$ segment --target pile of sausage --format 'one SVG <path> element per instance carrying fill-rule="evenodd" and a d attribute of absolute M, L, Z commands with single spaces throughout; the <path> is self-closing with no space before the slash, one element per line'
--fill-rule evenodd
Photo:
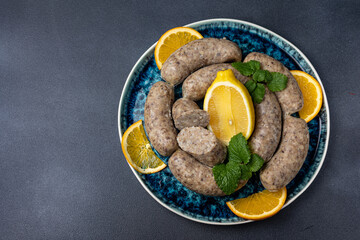
<path fill-rule="evenodd" d="M 162 156 L 171 156 L 168 163 L 170 169 L 174 176 L 185 186 L 191 190 L 204 195 L 215 196 L 221 196 L 225 195 L 215 182 L 212 170 L 213 166 L 224 161 L 227 153 L 227 148 L 213 133 L 205 128 L 209 122 L 209 116 L 207 112 L 200 109 L 194 101 L 203 99 L 208 89 L 216 77 L 218 71 L 231 69 L 238 80 L 245 84 L 250 78 L 242 75 L 227 62 L 242 61 L 242 52 L 238 45 L 226 39 L 205 38 L 188 43 L 176 51 L 165 62 L 161 70 L 161 76 L 166 82 L 159 81 L 153 85 L 146 99 L 144 116 L 146 131 L 153 146 Z M 270 191 L 276 191 L 285 186 L 294 178 L 300 169 L 306 157 L 309 144 L 309 134 L 306 122 L 302 119 L 289 116 L 298 111 L 303 107 L 303 99 L 302 94 L 296 81 L 287 68 L 281 63 L 267 55 L 254 52 L 245 57 L 244 62 L 255 60 L 260 62 L 262 69 L 272 72 L 280 72 L 288 77 L 287 87 L 282 91 L 273 93 L 266 88 L 264 99 L 260 104 L 255 104 L 255 129 L 249 141 L 251 151 L 262 157 L 266 162 L 260 173 L 260 179 L 264 187 Z M 182 83 L 183 97 L 174 102 L 174 86 Z M 246 181 L 240 180 L 238 189 L 245 185 Z"/>

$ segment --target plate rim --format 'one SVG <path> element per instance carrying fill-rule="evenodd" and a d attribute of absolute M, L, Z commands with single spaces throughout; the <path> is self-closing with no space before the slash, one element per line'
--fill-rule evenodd
<path fill-rule="evenodd" d="M 198 25 L 207 24 L 217 22 L 230 22 L 248 25 L 252 27 L 256 28 L 273 35 L 285 42 L 297 51 L 304 60 L 308 63 L 310 68 L 313 72 L 316 78 L 320 84 L 322 89 L 323 95 L 323 106 L 325 102 L 327 124 L 326 128 L 327 132 L 324 148 L 323 154 L 319 163 L 318 167 L 309 181 L 302 190 L 297 193 L 292 199 L 286 202 L 282 209 L 288 206 L 307 190 L 312 183 L 315 179 L 320 171 L 324 162 L 327 152 L 329 143 L 330 133 L 330 112 L 328 103 L 327 98 L 324 87 L 320 78 L 316 70 L 312 64 L 302 51 L 298 49 L 295 45 L 283 37 L 268 29 L 259 25 L 246 21 L 242 20 L 227 18 L 213 18 L 211 19 L 201 20 L 185 25 L 185 27 L 194 27 Z M 248 223 L 255 220 L 247 220 L 239 222 L 214 222 L 197 219 L 187 215 L 178 210 L 171 207 L 163 202 L 150 191 L 134 168 L 127 162 L 128 165 L 137 179 L 140 183 L 143 188 L 160 204 L 164 207 L 178 215 L 187 219 L 197 222 L 213 225 L 236 225 Z M 122 138 L 121 127 L 121 107 L 124 101 L 124 94 L 130 86 L 130 78 L 134 73 L 137 67 L 156 46 L 157 41 L 146 50 L 136 62 L 129 73 L 122 90 L 119 102 L 118 109 L 118 129 L 120 144 L 121 145 Z M 285 51 L 283 48 L 279 47 L 281 49 Z"/>

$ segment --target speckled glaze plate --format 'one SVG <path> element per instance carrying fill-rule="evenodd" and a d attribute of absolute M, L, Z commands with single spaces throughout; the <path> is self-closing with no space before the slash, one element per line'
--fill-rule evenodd
<path fill-rule="evenodd" d="M 226 38 L 236 43 L 241 47 L 244 57 L 249 53 L 254 51 L 267 54 L 278 60 L 291 70 L 302 70 L 315 77 L 321 84 L 324 96 L 322 108 L 318 116 L 308 123 L 310 135 L 310 145 L 306 160 L 302 168 L 295 178 L 287 185 L 288 197 L 284 207 L 288 206 L 306 190 L 316 177 L 324 161 L 327 149 L 330 131 L 329 109 L 325 92 L 319 76 L 310 62 L 302 52 L 287 40 L 267 29 L 248 22 L 230 19 L 211 19 L 192 23 L 187 26 L 197 30 L 205 37 Z M 227 225 L 247 223 L 252 221 L 240 218 L 233 214 L 228 208 L 225 203 L 230 200 L 246 197 L 264 189 L 259 180 L 258 176 L 253 176 L 245 187 L 229 196 L 221 197 L 209 197 L 198 194 L 187 189 L 172 175 L 171 171 L 167 168 L 155 174 L 145 175 L 140 174 L 130 167 L 141 184 L 150 195 L 163 206 L 181 216 L 195 221 L 210 224 Z M 161 80 L 160 72 L 155 64 L 154 53 L 155 43 L 139 59 L 129 74 L 121 96 L 118 113 L 118 126 L 120 139 L 127 128 L 136 121 L 144 118 L 144 106 L 147 94 L 154 83 Z M 177 98 L 181 97 L 181 86 L 177 86 L 175 90 Z M 167 164 L 168 158 L 158 155 Z"/>

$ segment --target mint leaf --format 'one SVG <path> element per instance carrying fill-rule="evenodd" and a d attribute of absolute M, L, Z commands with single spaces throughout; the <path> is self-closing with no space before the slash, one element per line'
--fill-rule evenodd
<path fill-rule="evenodd" d="M 241 62 L 235 62 L 231 64 L 231 65 L 243 75 L 246 76 L 250 76 L 256 72 L 256 70 L 260 69 L 260 63 L 256 61 L 252 60 L 250 61 L 245 63 Z"/>
<path fill-rule="evenodd" d="M 235 162 L 239 164 L 247 164 L 249 161 L 251 157 L 251 153 L 249 147 L 245 138 L 242 134 L 243 133 L 239 133 L 231 138 L 228 148 L 229 158 L 229 162 Z"/>
<path fill-rule="evenodd" d="M 279 91 L 280 91 L 286 88 L 288 80 L 288 77 L 283 74 L 276 72 L 272 72 L 271 75 L 272 75 L 272 79 L 267 85 L 270 91 L 274 92 Z"/>
<path fill-rule="evenodd" d="M 240 133 L 231 138 L 228 148 L 228 163 L 224 164 L 225 163 L 219 164 L 213 167 L 213 172 L 216 183 L 223 192 L 228 195 L 234 192 L 238 186 L 240 178 L 247 179 L 251 177 L 251 171 L 247 168 L 245 164 L 249 163 L 251 157 L 251 153 L 245 137 Z M 242 177 L 242 172 L 244 172 L 244 177 Z"/>
<path fill-rule="evenodd" d="M 253 101 L 257 103 L 261 103 L 265 94 L 265 86 L 258 83 L 266 83 L 270 91 L 274 92 L 279 91 L 285 89 L 287 84 L 288 80 L 287 76 L 278 72 L 270 72 L 266 70 L 261 70 L 260 62 L 253 60 L 245 63 L 241 62 L 236 62 L 232 63 L 232 66 L 239 71 L 242 75 L 247 76 L 252 76 L 252 80 L 245 83 L 245 85 L 252 97 Z"/>
<path fill-rule="evenodd" d="M 265 82 L 268 83 L 273 79 L 272 75 L 269 71 L 265 70 L 264 69 L 265 73 Z"/>
<path fill-rule="evenodd" d="M 256 84 L 254 80 L 250 80 L 246 82 L 245 85 L 245 86 L 249 92 L 250 93 L 251 93 L 255 90 L 256 86 Z"/>
<path fill-rule="evenodd" d="M 255 172 L 259 171 L 262 166 L 263 166 L 264 162 L 264 160 L 257 154 L 252 154 L 250 160 L 248 165 L 247 163 L 247 167 L 248 167 L 250 171 Z"/>
<path fill-rule="evenodd" d="M 250 76 L 254 73 L 253 69 L 249 66 L 250 65 L 245 63 L 239 62 L 235 62 L 231 64 L 235 69 L 239 71 L 242 75 L 246 76 Z"/>
<path fill-rule="evenodd" d="M 253 74 L 252 78 L 257 82 L 265 82 L 266 80 L 267 75 L 265 70 L 258 70 Z M 271 74 L 270 75 L 271 77 Z"/>
<path fill-rule="evenodd" d="M 220 189 L 227 195 L 228 195 L 234 192 L 238 186 L 241 174 L 241 170 L 240 165 L 234 162 L 229 162 L 226 164 L 222 163 L 215 166 L 212 169 L 215 180 Z"/>
<path fill-rule="evenodd" d="M 246 166 L 248 165 L 240 165 L 241 169 L 241 179 L 246 180 L 250 179 L 252 177 L 252 173 L 248 167 Z"/>
<path fill-rule="evenodd" d="M 257 84 L 257 85 L 255 89 L 251 94 L 252 98 L 255 102 L 259 104 L 260 103 L 261 103 L 264 97 L 265 93 L 265 88 L 264 84 L 258 83 Z"/>
<path fill-rule="evenodd" d="M 250 61 L 245 64 L 248 64 L 251 68 L 253 70 L 253 74 L 254 72 L 255 74 L 256 70 L 259 70 L 261 66 L 260 67 L 260 62 L 253 60 Z"/>
<path fill-rule="evenodd" d="M 258 171 L 263 165 L 264 161 L 259 155 L 255 154 L 251 154 L 247 141 L 243 135 L 240 133 L 231 138 L 228 148 L 228 161 L 225 165 L 224 163 L 214 166 L 212 170 L 216 183 L 223 192 L 228 195 L 234 192 L 238 186 L 240 179 L 247 180 L 252 177 L 252 173 Z"/>

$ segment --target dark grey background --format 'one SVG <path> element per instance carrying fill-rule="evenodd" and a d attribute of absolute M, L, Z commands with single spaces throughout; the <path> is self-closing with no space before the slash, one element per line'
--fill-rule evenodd
<path fill-rule="evenodd" d="M 359 181 L 360 177 L 359 147 L 360 93 L 359 81 L 360 29 L 360 1 L 229 1 L 118 1 L 0 1 L 0 239 L 339 239 L 360 239 L 360 203 Z M 328 153 L 323 166 L 317 178 L 304 194 L 288 207 L 270 219 L 249 224 L 232 226 L 212 226 L 189 221 L 162 207 L 143 189 L 127 165 L 121 150 L 117 127 L 117 111 L 119 99 L 127 76 L 138 58 L 168 29 L 200 20 L 220 17 L 246 20 L 263 26 L 279 34 L 293 43 L 309 58 L 317 70 L 325 87 L 331 112 L 331 138 Z"/>

